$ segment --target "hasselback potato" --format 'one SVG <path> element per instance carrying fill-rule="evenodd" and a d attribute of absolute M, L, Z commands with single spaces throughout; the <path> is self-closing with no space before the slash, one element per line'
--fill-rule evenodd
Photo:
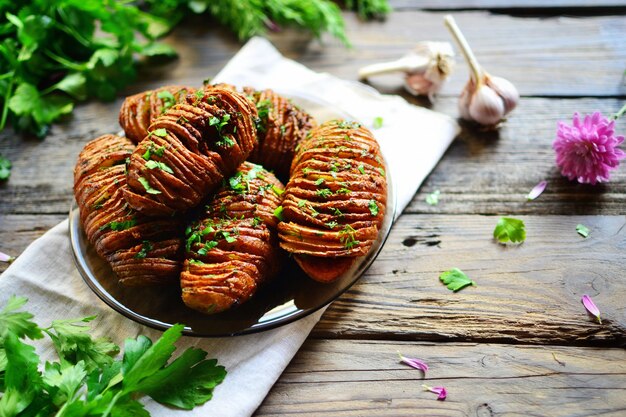
<path fill-rule="evenodd" d="M 227 88 L 211 86 L 197 91 L 195 95 L 187 95 L 185 101 L 174 105 L 152 123 L 148 134 L 139 144 L 131 156 L 127 176 L 128 187 L 125 191 L 125 197 L 130 206 L 141 212 L 151 215 L 172 215 L 196 206 L 212 191 L 218 187 L 224 178 L 230 176 L 249 155 L 256 143 L 256 130 L 254 122 L 258 116 L 254 104 L 243 95 Z"/>
<path fill-rule="evenodd" d="M 119 115 L 119 123 L 124 131 L 127 138 L 131 139 L 134 143 L 138 143 L 148 135 L 148 126 L 157 119 L 156 118 L 164 113 L 175 104 L 184 100 L 187 95 L 195 93 L 195 89 L 190 87 L 178 86 L 166 86 L 153 90 L 147 91 L 130 96 L 125 99 L 121 107 Z"/>
<path fill-rule="evenodd" d="M 384 217 L 387 193 L 384 165 L 379 146 L 369 130 L 354 122 L 335 120 L 326 123 L 312 130 L 310 135 L 302 141 L 292 162 L 290 179 L 286 187 L 282 204 L 283 218 L 278 227 L 281 248 L 294 254 L 297 262 L 313 279 L 320 281 L 332 281 L 351 266 L 355 257 L 365 255 L 376 239 Z"/>
<path fill-rule="evenodd" d="M 80 154 L 74 173 L 74 193 L 80 212 L 80 220 L 90 243 L 94 245 L 96 252 L 110 263 L 120 282 L 128 286 L 174 283 L 178 278 L 182 245 L 182 224 L 179 220 L 171 218 L 151 218 L 141 214 L 130 208 L 123 196 L 123 191 L 126 186 L 125 163 L 135 147 L 129 139 L 111 135 L 105 135 L 88 143 Z"/>
<path fill-rule="evenodd" d="M 278 175 L 287 178 L 295 150 L 300 142 L 316 124 L 314 118 L 294 104 L 288 99 L 269 89 L 258 91 L 248 87 L 243 89 L 256 104 L 259 119 L 257 123 L 258 139 L 258 144 L 250 156 L 248 160 L 262 165 L 266 168 L 273 171 Z"/>
<path fill-rule="evenodd" d="M 186 238 L 186 258 L 181 275 L 182 298 L 187 306 L 207 314 L 220 312 L 240 304 L 250 298 L 259 286 L 277 273 L 281 262 L 275 228 L 278 221 L 274 213 L 279 207 L 284 187 L 275 176 L 258 165 L 246 162 L 239 167 L 237 173 L 229 179 L 210 201 L 202 218 L 187 229 Z"/>

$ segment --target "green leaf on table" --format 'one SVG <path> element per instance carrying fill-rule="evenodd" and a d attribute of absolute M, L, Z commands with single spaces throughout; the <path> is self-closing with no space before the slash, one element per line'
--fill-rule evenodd
<path fill-rule="evenodd" d="M 438 204 L 439 202 L 439 200 L 440 190 L 436 189 L 438 190 L 435 190 L 427 196 L 425 200 L 427 204 L 434 206 Z"/>
<path fill-rule="evenodd" d="M 589 236 L 590 230 L 589 228 L 582 224 L 578 224 L 576 227 L 576 230 L 578 234 L 585 238 L 586 238 Z"/>
<path fill-rule="evenodd" d="M 11 163 L 8 159 L 4 157 L 0 154 L 0 180 L 6 180 L 10 177 L 12 164 Z"/>
<path fill-rule="evenodd" d="M 380 129 L 383 125 L 383 118 L 379 116 L 373 119 L 373 125 L 374 129 Z"/>
<path fill-rule="evenodd" d="M 16 334 L 12 332 L 7 332 L 3 337 L 3 344 L 7 362 L 4 374 L 4 392 L 2 398 L 0 398 L 0 410 L 3 416 L 12 416 L 17 415 L 26 409 L 38 396 L 41 392 L 43 387 L 41 375 L 38 370 L 39 358 L 35 351 L 34 347 L 21 342 Z"/>
<path fill-rule="evenodd" d="M 450 290 L 456 292 L 468 286 L 472 285 L 476 285 L 463 271 L 457 268 L 453 268 L 440 274 L 439 278 L 444 285 Z"/>
<path fill-rule="evenodd" d="M 507 217 L 501 217 L 496 226 L 493 233 L 493 237 L 501 243 L 511 242 L 516 243 L 524 242 L 526 236 L 525 225 L 523 221 L 518 219 Z"/>
<path fill-rule="evenodd" d="M 43 337 L 43 333 L 37 324 L 32 321 L 33 315 L 28 312 L 19 312 L 15 311 L 22 307 L 28 300 L 24 297 L 11 296 L 9 299 L 5 307 L 0 312 L 0 340 L 6 332 L 11 333 L 15 335 L 19 338 L 27 337 L 31 339 L 39 339 Z"/>
<path fill-rule="evenodd" d="M 88 332 L 92 329 L 86 324 L 94 320 L 96 316 L 92 316 L 79 319 L 75 319 L 57 320 L 52 322 L 50 327 L 45 331 L 51 339 L 60 358 L 72 364 L 83 362 L 88 373 L 95 369 L 103 367 L 112 363 L 112 356 L 119 352 L 119 348 L 107 338 L 92 338 Z"/>

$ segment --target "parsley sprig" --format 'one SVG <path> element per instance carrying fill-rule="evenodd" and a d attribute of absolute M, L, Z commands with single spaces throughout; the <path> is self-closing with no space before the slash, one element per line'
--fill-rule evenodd
<path fill-rule="evenodd" d="M 0 407 L 4 415 L 150 416 L 139 399 L 141 395 L 147 395 L 162 404 L 183 409 L 191 409 L 210 400 L 215 387 L 222 382 L 226 375 L 224 367 L 217 365 L 216 359 L 206 359 L 207 351 L 190 347 L 175 359 L 170 360 L 182 333 L 183 326 L 178 324 L 169 329 L 155 342 L 144 336 L 126 339 L 122 358 L 116 358 L 120 348 L 106 338 L 91 338 L 89 324 L 95 317 L 53 321 L 50 327 L 41 328 L 32 320 L 34 315 L 18 310 L 28 301 L 22 297 L 11 297 L 0 314 Z M 50 338 L 60 361 L 42 363 L 33 346 L 27 343 L 25 339 L 42 339 L 46 335 Z"/>

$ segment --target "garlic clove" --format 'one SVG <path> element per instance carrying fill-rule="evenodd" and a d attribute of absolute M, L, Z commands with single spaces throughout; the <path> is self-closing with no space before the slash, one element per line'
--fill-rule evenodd
<path fill-rule="evenodd" d="M 501 77 L 492 76 L 488 75 L 485 79 L 486 84 L 491 88 L 499 95 L 503 102 L 505 111 L 504 114 L 506 114 L 513 110 L 517 105 L 519 101 L 520 97 L 518 92 L 514 85 L 509 81 Z"/>
<path fill-rule="evenodd" d="M 472 96 L 472 93 L 475 87 L 471 79 L 466 85 L 462 91 L 459 97 L 458 104 L 458 110 L 461 118 L 469 121 L 473 120 L 469 112 L 469 107 Z"/>
<path fill-rule="evenodd" d="M 505 113 L 505 108 L 503 100 L 500 97 L 494 90 L 485 84 L 482 84 L 472 93 L 468 109 L 471 119 L 483 125 L 495 125 L 500 122 Z"/>

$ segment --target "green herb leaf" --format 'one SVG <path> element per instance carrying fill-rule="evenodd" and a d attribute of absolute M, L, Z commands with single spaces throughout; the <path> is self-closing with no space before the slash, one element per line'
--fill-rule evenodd
<path fill-rule="evenodd" d="M 6 180 L 10 177 L 12 164 L 11 163 L 8 159 L 4 157 L 0 154 L 0 180 Z"/>
<path fill-rule="evenodd" d="M 438 204 L 439 202 L 439 200 L 440 190 L 436 189 L 438 190 L 435 190 L 427 196 L 425 200 L 427 204 L 434 206 Z"/>
<path fill-rule="evenodd" d="M 140 259 L 145 259 L 149 251 L 153 250 L 153 246 L 152 242 L 145 240 L 142 242 L 142 246 L 140 250 L 135 256 L 135 258 Z"/>
<path fill-rule="evenodd" d="M 152 188 L 147 179 L 143 177 L 139 177 L 138 180 L 144 188 L 148 194 L 161 194 L 161 191 Z"/>
<path fill-rule="evenodd" d="M 155 129 L 155 130 L 150 132 L 150 135 L 154 134 L 153 135 L 161 137 L 165 137 L 167 134 L 167 130 L 164 128 L 158 128 L 160 129 Z"/>
<path fill-rule="evenodd" d="M 11 296 L 3 310 L 0 313 L 0 338 L 7 332 L 14 333 L 18 338 L 27 337 L 31 339 L 39 339 L 43 337 L 41 330 L 36 323 L 32 321 L 33 315 L 27 312 L 15 312 L 27 302 L 27 298 L 21 297 Z"/>
<path fill-rule="evenodd" d="M 578 234 L 585 238 L 586 238 L 589 236 L 590 230 L 589 228 L 582 224 L 578 224 L 576 227 L 576 230 Z"/>
<path fill-rule="evenodd" d="M 173 170 L 167 165 L 164 163 L 152 160 L 150 160 L 144 165 L 149 169 L 153 169 L 157 168 L 170 174 L 174 174 Z"/>
<path fill-rule="evenodd" d="M 373 121 L 373 127 L 376 129 L 378 129 L 382 127 L 383 125 L 383 118 L 379 116 L 380 117 L 375 117 Z"/>
<path fill-rule="evenodd" d="M 468 276 L 461 270 L 457 268 L 453 268 L 453 269 L 443 272 L 439 277 L 442 283 L 450 290 L 456 292 L 468 286 L 472 285 L 476 285 L 475 282 L 468 278 Z"/>
<path fill-rule="evenodd" d="M 379 208 L 375 200 L 370 200 L 369 203 L 369 209 L 372 216 L 378 216 L 379 212 Z"/>
<path fill-rule="evenodd" d="M 507 217 L 501 217 L 498 222 L 494 230 L 493 235 L 500 243 L 505 243 L 510 241 L 514 243 L 520 243 L 525 241 L 526 235 L 525 226 L 523 221 L 518 219 Z"/>
<path fill-rule="evenodd" d="M 281 221 L 284 221 L 283 214 L 283 207 L 281 206 L 279 206 L 274 210 L 273 215 Z"/>

